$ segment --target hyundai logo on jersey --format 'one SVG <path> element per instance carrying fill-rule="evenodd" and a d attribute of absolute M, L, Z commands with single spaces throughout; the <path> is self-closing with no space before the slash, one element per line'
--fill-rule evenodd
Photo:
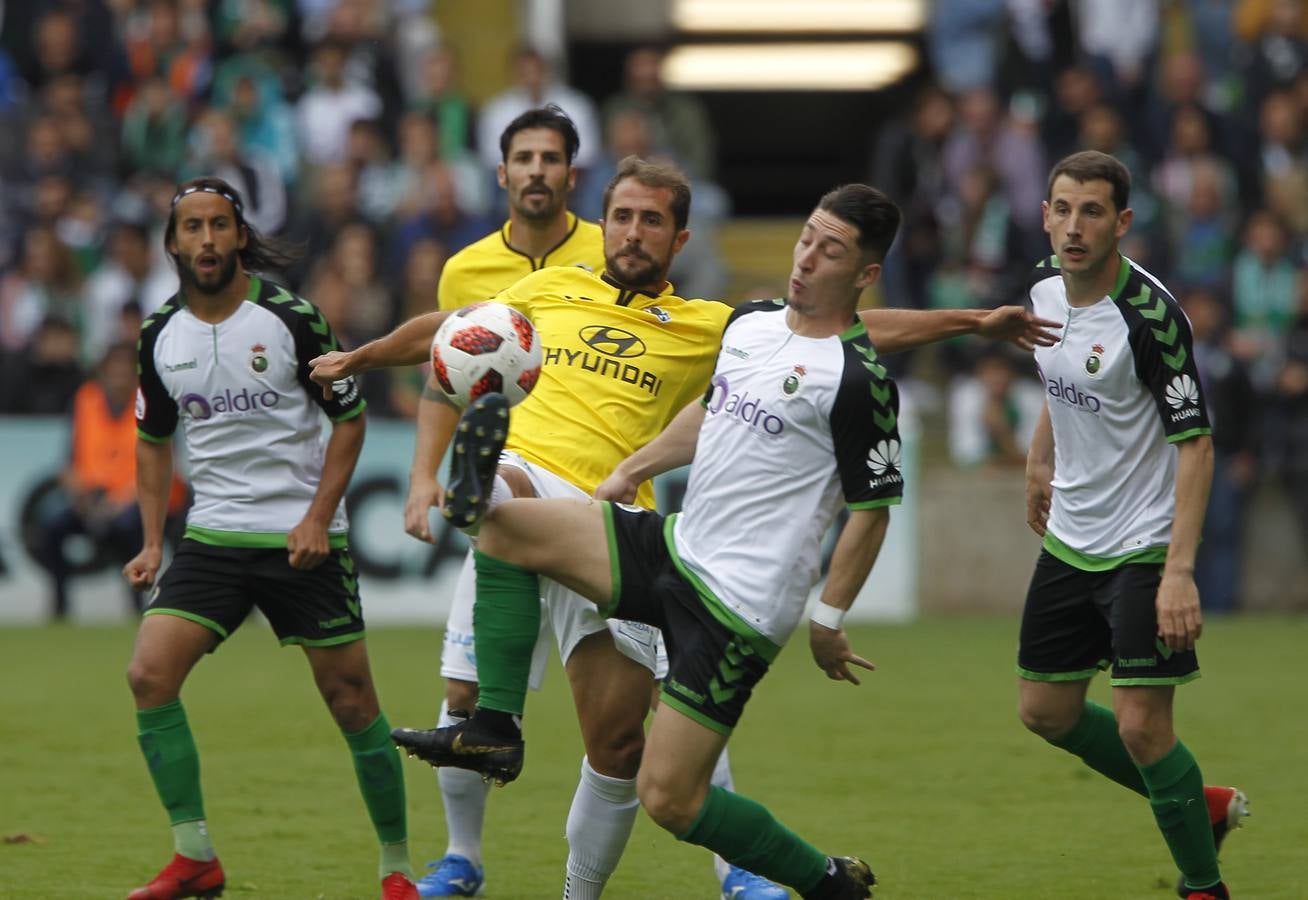
<path fill-rule="evenodd" d="M 281 396 L 274 390 L 252 391 L 244 388 L 234 394 L 229 388 L 209 398 L 193 393 L 183 395 L 178 406 L 195 421 L 206 420 L 216 415 L 223 415 L 231 413 L 247 413 L 277 406 Z"/>
<path fill-rule="evenodd" d="M 647 347 L 638 336 L 622 329 L 601 325 L 592 325 L 582 328 L 577 334 L 591 348 L 605 355 L 620 358 L 632 358 L 644 355 Z"/>
<path fill-rule="evenodd" d="M 768 412 L 764 407 L 761 400 L 750 396 L 747 391 L 739 394 L 732 393 L 728 379 L 721 375 L 715 375 L 711 381 L 712 391 L 708 406 L 708 412 L 715 415 L 723 411 L 734 419 L 742 422 L 752 430 L 760 430 L 771 436 L 781 435 L 786 425 L 779 417 Z"/>
<path fill-rule="evenodd" d="M 1098 398 L 1081 390 L 1075 383 L 1065 381 L 1061 378 L 1047 380 L 1047 388 L 1049 395 L 1070 406 L 1095 413 L 1100 411 L 1102 404 Z"/>

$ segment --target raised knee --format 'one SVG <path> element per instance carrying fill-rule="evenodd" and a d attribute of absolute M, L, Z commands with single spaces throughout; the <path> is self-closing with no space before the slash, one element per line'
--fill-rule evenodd
<path fill-rule="evenodd" d="M 699 811 L 692 802 L 691 798 L 674 792 L 655 778 L 646 777 L 642 771 L 637 783 L 637 794 L 641 804 L 654 822 L 675 836 L 681 836 L 691 828 Z"/>

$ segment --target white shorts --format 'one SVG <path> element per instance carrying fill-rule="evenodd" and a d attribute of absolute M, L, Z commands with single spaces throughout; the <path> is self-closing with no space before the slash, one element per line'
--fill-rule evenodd
<path fill-rule="evenodd" d="M 541 578 L 541 629 L 534 648 L 529 683 L 531 690 L 541 689 L 547 663 L 549 634 L 555 636 L 561 660 L 565 663 L 581 640 L 606 628 L 612 633 L 615 644 L 620 652 L 649 669 L 660 681 L 667 671 L 667 659 L 660 631 L 646 624 L 602 617 L 593 603 L 550 579 Z M 447 679 L 478 682 L 473 631 L 473 609 L 475 598 L 475 574 L 470 550 L 459 575 L 445 631 L 440 674 Z M 527 475 L 539 498 L 588 499 L 585 493 L 554 473 L 526 461 L 516 454 L 505 451 L 499 463 L 519 468 Z"/>

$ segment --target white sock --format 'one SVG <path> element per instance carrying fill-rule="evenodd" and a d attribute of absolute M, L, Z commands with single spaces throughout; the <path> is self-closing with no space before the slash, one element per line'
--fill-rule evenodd
<path fill-rule="evenodd" d="M 566 833 L 569 846 L 563 900 L 598 900 L 608 879 L 616 868 L 629 837 L 639 808 L 635 779 L 618 779 L 597 773 L 583 756 L 581 776 L 568 817 Z"/>
<path fill-rule="evenodd" d="M 729 792 L 734 792 L 734 785 L 728 755 L 728 749 L 724 747 L 716 763 L 711 779 L 711 784 Z M 714 867 L 720 884 L 727 876 L 731 866 L 719 856 L 714 855 Z"/>
<path fill-rule="evenodd" d="M 484 817 L 490 785 L 484 782 L 477 772 L 451 767 L 440 767 L 436 771 L 444 806 L 448 835 L 447 853 L 463 856 L 478 866 L 481 862 L 481 848 Z M 440 712 L 439 727 L 447 727 L 461 721 L 449 715 L 447 702 L 443 700 Z"/>

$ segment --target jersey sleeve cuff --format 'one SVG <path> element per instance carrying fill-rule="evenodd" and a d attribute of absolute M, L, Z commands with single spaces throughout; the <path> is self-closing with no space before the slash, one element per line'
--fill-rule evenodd
<path fill-rule="evenodd" d="M 331 417 L 330 421 L 334 423 L 339 423 L 347 421 L 356 417 L 364 411 L 367 405 L 366 401 L 361 401 L 356 407 L 336 417 Z"/>
<path fill-rule="evenodd" d="M 1212 434 L 1212 428 L 1204 426 L 1195 428 L 1166 437 L 1168 443 L 1176 443 L 1185 441 L 1193 438 Z"/>
<path fill-rule="evenodd" d="M 137 435 L 139 439 L 152 444 L 164 444 L 169 442 L 173 438 L 171 434 L 164 436 L 158 436 L 150 434 L 139 428 L 137 428 Z"/>
<path fill-rule="evenodd" d="M 902 504 L 902 496 L 895 496 L 875 500 L 849 503 L 847 503 L 847 508 L 852 511 L 855 510 L 863 510 L 881 508 Z"/>

